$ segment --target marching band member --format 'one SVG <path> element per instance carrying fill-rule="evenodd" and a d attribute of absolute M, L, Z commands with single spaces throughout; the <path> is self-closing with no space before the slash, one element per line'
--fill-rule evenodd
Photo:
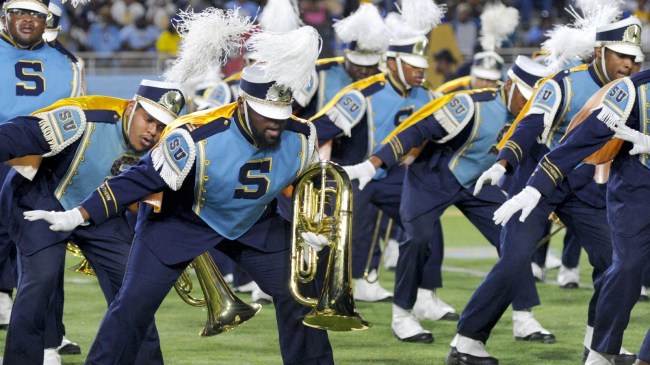
<path fill-rule="evenodd" d="M 379 73 L 379 65 L 382 56 L 388 47 L 388 29 L 375 5 L 368 2 L 362 2 L 357 10 L 349 16 L 335 23 L 333 27 L 338 37 L 350 45 L 344 51 L 344 57 L 318 60 L 311 84 L 294 94 L 294 110 L 298 110 L 297 115 L 306 119 L 313 117 L 320 110 L 345 87 L 352 83 Z M 377 280 L 371 283 L 363 278 L 370 244 L 368 239 L 359 240 L 359 237 L 372 237 L 379 210 L 371 206 L 364 210 L 364 219 L 353 220 L 353 253 L 352 260 L 355 300 L 372 302 L 385 300 L 392 297 L 392 293 L 381 286 Z M 319 152 L 322 158 L 338 163 L 344 163 L 341 159 L 350 147 L 345 144 L 348 137 L 343 135 L 326 141 L 319 146 Z M 377 258 L 371 263 L 369 278 L 376 278 L 377 269 L 380 253 L 378 244 L 372 257 Z M 321 128 L 317 122 L 316 127 Z"/>
<path fill-rule="evenodd" d="M 281 354 L 285 364 L 333 364 L 332 351 L 326 332 L 305 326 L 300 321 L 309 309 L 295 302 L 289 287 L 289 234 L 286 221 L 277 213 L 275 199 L 311 162 L 318 160 L 315 130 L 310 123 L 292 118 L 291 89 L 299 89 L 308 81 L 309 73 L 318 55 L 318 34 L 312 27 L 303 27 L 288 33 L 274 34 L 254 33 L 251 46 L 259 63 L 243 68 L 238 102 L 181 117 L 168 128 L 161 141 L 139 165 L 106 182 L 77 208 L 45 216 L 55 229 L 69 230 L 86 221 L 96 226 L 131 204 L 153 193 L 163 192 L 161 211 L 155 214 L 149 206 L 141 205 L 135 239 L 123 286 L 106 315 L 88 355 L 87 364 L 111 363 L 130 364 L 140 346 L 147 326 L 153 321 L 155 312 L 185 267 L 196 257 L 212 247 L 226 254 L 245 269 L 264 291 L 272 295 L 276 311 Z M 318 246 L 325 243 L 316 237 L 308 243 Z M 193 59 L 189 56 L 176 65 L 184 69 L 184 61 Z"/>
<path fill-rule="evenodd" d="M 144 80 L 132 101 L 99 96 L 93 96 L 63 99 L 29 117 L 16 117 L 0 126 L 0 135 L 3 141 L 0 158 L 5 161 L 32 155 L 42 156 L 34 167 L 18 161 L 14 163 L 15 170 L 10 173 L 0 195 L 0 204 L 10 236 L 17 246 L 20 280 L 5 347 L 4 364 L 35 364 L 43 362 L 43 352 L 36 344 L 46 344 L 52 318 L 47 315 L 53 298 L 60 298 L 56 289 L 62 287 L 63 272 L 67 242 L 72 239 L 81 249 L 95 271 L 106 300 L 110 305 L 121 285 L 133 235 L 132 229 L 124 217 L 117 217 L 98 227 L 81 227 L 73 232 L 58 233 L 50 231 L 43 221 L 32 222 L 23 218 L 21 212 L 34 209 L 46 209 L 59 210 L 74 207 L 108 177 L 113 176 L 137 162 L 140 156 L 156 143 L 164 126 L 174 120 L 184 105 L 183 95 L 172 85 Z M 163 363 L 155 328 L 150 327 L 147 344 L 141 353 L 140 364 Z M 57 344 L 61 343 L 62 329 L 58 329 Z"/>
<path fill-rule="evenodd" d="M 520 277 L 530 270 L 530 259 L 552 211 L 579 237 L 593 265 L 594 291 L 589 307 L 585 345 L 589 346 L 598 298 L 601 293 L 602 275 L 612 262 L 611 232 L 607 224 L 604 193 L 594 180 L 594 166 L 582 165 L 569 173 L 552 195 L 541 201 L 543 209 L 525 211 L 526 221 L 510 220 L 507 225 L 499 209 L 495 214 L 495 223 L 504 225 L 501 241 L 502 256 L 472 296 L 461 316 L 448 359 L 450 364 L 456 364 L 460 361 L 471 364 L 497 364 L 498 360 L 490 356 L 484 346 L 493 328 L 516 294 Z M 562 71 L 540 85 L 516 127 L 511 129 L 504 140 L 496 163 L 479 178 L 477 188 L 489 181 L 495 185 L 509 171 L 510 192 L 520 192 L 538 161 L 543 161 L 543 155 L 557 146 L 566 132 L 568 124 L 594 92 L 611 80 L 629 75 L 636 56 L 640 53 L 640 21 L 632 17 L 610 24 L 602 25 L 595 30 L 595 59 L 593 63 Z M 539 192 L 526 187 L 515 201 L 539 199 Z M 619 12 L 616 4 L 605 4 L 599 11 L 617 16 Z M 587 37 L 584 42 L 592 42 Z"/>
<path fill-rule="evenodd" d="M 356 82 L 343 89 L 312 119 L 319 133 L 320 145 L 337 137 L 340 142 L 336 144 L 340 149 L 331 153 L 344 165 L 351 165 L 360 162 L 379 147 L 379 143 L 398 125 L 412 113 L 434 98 L 433 94 L 421 86 L 428 63 L 425 54 L 427 39 L 424 34 L 439 23 L 444 11 L 431 1 L 404 1 L 402 16 L 395 14 L 394 22 L 390 28 L 393 32 L 402 31 L 393 34 L 386 53 L 386 65 L 389 71 Z M 401 226 L 399 206 L 405 167 L 398 165 L 380 174 L 366 186 L 355 183 L 353 218 L 354 225 L 353 234 L 354 249 L 367 256 L 372 236 L 359 228 L 372 227 L 374 215 L 365 215 L 367 205 L 376 205 Z M 416 322 L 412 322 L 400 307 L 394 305 L 392 329 L 399 340 L 410 342 L 433 342 L 433 336 Z M 430 305 L 440 304 L 443 308 L 441 315 L 435 321 L 448 314 L 453 317 L 455 311 L 441 301 Z M 363 267 L 355 266 L 353 270 L 353 278 L 361 278 Z"/>
<path fill-rule="evenodd" d="M 76 63 L 77 59 L 64 48 L 56 45 L 47 44 L 44 40 L 48 31 L 48 19 L 55 19 L 51 10 L 56 6 L 47 0 L 8 0 L 3 3 L 3 13 L 0 26 L 0 63 L 6 68 L 16 69 L 17 73 L 7 72 L 1 78 L 6 88 L 0 106 L 0 124 L 18 115 L 27 115 L 62 98 L 77 96 L 82 93 L 82 75 Z M 8 327 L 12 306 L 11 295 L 16 283 L 14 275 L 15 248 L 4 228 L 0 227 L 0 327 Z M 61 343 L 56 344 L 56 330 L 47 342 L 45 353 L 46 364 L 59 365 L 60 359 L 57 350 Z M 61 327 L 62 307 L 54 309 L 52 316 L 57 317 L 58 325 L 53 327 Z M 8 166 L 3 164 L 0 168 L 0 181 L 4 181 L 5 177 L 9 170 Z"/>
<path fill-rule="evenodd" d="M 361 184 L 371 179 L 379 168 L 389 169 L 398 164 L 409 150 L 428 141 L 422 152 L 409 167 L 405 179 L 400 209 L 408 240 L 400 246 L 400 256 L 396 273 L 396 290 L 395 305 L 410 313 L 421 309 L 416 301 L 418 287 L 425 282 L 426 266 L 430 261 L 429 239 L 435 228 L 432 222 L 436 222 L 448 207 L 456 205 L 498 250 L 501 230 L 490 221 L 493 213 L 506 199 L 500 188 L 490 186 L 475 197 L 472 192 L 474 185 L 484 168 L 496 159 L 496 145 L 500 136 L 521 110 L 538 80 L 550 73 L 547 69 L 524 56 L 519 56 L 509 72 L 507 82 L 498 89 L 454 93 L 431 102 L 420 109 L 386 138 L 384 146 L 376 152 L 366 161 L 352 168 L 351 178 L 358 178 Z M 553 334 L 547 333 L 531 315 L 525 321 L 514 320 L 515 337 L 532 341 L 550 341 Z M 513 306 L 515 311 L 523 311 L 540 303 L 531 272 L 522 282 Z"/>

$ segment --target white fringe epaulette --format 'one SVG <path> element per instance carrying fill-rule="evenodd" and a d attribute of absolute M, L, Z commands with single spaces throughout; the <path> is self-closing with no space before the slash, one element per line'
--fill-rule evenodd
<path fill-rule="evenodd" d="M 348 112 L 343 104 L 343 97 L 333 106 L 331 108 L 327 109 L 325 113 L 332 122 L 342 131 L 345 136 L 350 137 L 352 128 L 357 125 L 365 114 L 368 107 L 368 105 L 365 97 L 359 90 L 353 89 L 346 92 L 345 100 L 352 101 L 348 104 L 352 104 L 358 108 L 352 112 Z"/>
<path fill-rule="evenodd" d="M 309 154 L 307 166 L 320 161 L 320 158 L 318 150 L 318 143 L 317 132 L 316 128 L 312 122 L 306 121 L 310 129 L 310 134 L 308 138 L 308 147 L 310 155 Z"/>
<path fill-rule="evenodd" d="M 601 108 L 601 110 L 597 116 L 598 119 L 607 125 L 610 129 L 614 129 L 620 123 L 625 124 L 625 122 L 628 118 L 635 103 L 636 95 L 634 84 L 628 77 L 626 77 L 611 85 L 604 94 L 605 96 L 598 107 L 594 108 L 595 109 Z M 623 109 L 614 101 L 609 101 L 610 97 L 610 89 L 619 88 L 619 83 L 625 83 L 628 91 L 627 102 Z"/>
<path fill-rule="evenodd" d="M 164 75 L 167 81 L 184 84 L 193 77 L 206 74 L 216 65 L 224 65 L 230 54 L 237 53 L 242 46 L 244 35 L 254 30 L 251 18 L 239 16 L 238 10 L 223 10 L 215 8 L 209 8 L 199 13 L 181 11 L 177 14 L 182 18 L 176 25 L 177 30 L 181 38 L 178 55 L 172 66 Z"/>
<path fill-rule="evenodd" d="M 40 119 L 39 126 L 44 137 L 49 146 L 51 151 L 43 155 L 43 157 L 50 157 L 56 155 L 75 142 L 84 134 L 88 124 L 83 109 L 71 104 L 33 115 Z M 74 121 L 78 123 L 77 130 L 72 136 L 64 136 L 60 124 L 64 122 L 57 119 L 57 115 L 71 115 L 67 113 L 78 115 L 79 119 Z"/>
<path fill-rule="evenodd" d="M 177 128 L 168 133 L 158 146 L 151 151 L 151 157 L 154 169 L 158 172 L 160 176 L 172 190 L 177 191 L 182 185 L 185 179 L 193 167 L 196 156 L 196 148 L 193 140 L 189 132 L 182 128 Z M 178 147 L 187 149 L 186 154 L 181 161 L 182 165 L 178 165 L 179 159 L 173 155 L 178 152 Z M 169 142 L 174 138 L 178 138 L 182 140 L 174 145 L 173 151 L 169 149 Z"/>
<path fill-rule="evenodd" d="M 453 98 L 464 99 L 462 104 L 467 107 L 467 111 L 462 119 L 455 118 L 453 113 L 449 111 L 446 105 L 433 112 L 433 115 L 435 119 L 447 133 L 447 135 L 439 140 L 435 140 L 434 142 L 440 144 L 447 142 L 457 136 L 465 127 L 474 116 L 475 106 L 473 101 L 469 95 L 460 93 Z"/>
<path fill-rule="evenodd" d="M 318 90 L 319 78 L 318 74 L 314 67 L 311 72 L 311 79 L 308 85 L 307 85 L 301 89 L 293 90 L 292 91 L 293 100 L 299 105 L 304 108 L 309 104 L 315 95 Z"/>
<path fill-rule="evenodd" d="M 554 119 L 557 114 L 557 110 L 560 105 L 562 100 L 560 87 L 555 80 L 549 79 L 544 83 L 542 87 L 552 87 L 556 96 L 552 105 L 542 106 L 534 103 L 526 114 L 526 115 L 537 114 L 543 114 L 544 129 L 540 137 L 538 137 L 538 142 L 543 144 L 547 141 L 550 134 Z M 535 98 L 541 89 L 537 89 L 531 98 Z"/>

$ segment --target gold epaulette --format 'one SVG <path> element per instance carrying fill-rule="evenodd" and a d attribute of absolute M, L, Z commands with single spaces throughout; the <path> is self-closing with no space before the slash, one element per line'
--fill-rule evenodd
<path fill-rule="evenodd" d="M 109 110 L 114 111 L 121 116 L 126 108 L 130 100 L 123 99 L 105 96 L 91 95 L 89 96 L 85 96 L 61 99 L 53 104 L 32 113 L 31 115 L 33 115 L 55 109 L 59 107 L 71 105 L 76 106 L 84 110 Z"/>
<path fill-rule="evenodd" d="M 344 63 L 344 57 L 340 56 L 342 57 L 337 57 L 325 58 L 316 60 L 316 66 L 319 66 L 324 65 L 330 63 L 336 63 L 340 64 Z"/>
<path fill-rule="evenodd" d="M 229 76 L 222 81 L 223 82 L 227 83 L 232 81 L 239 80 L 241 79 L 242 71 L 238 72 Z"/>
<path fill-rule="evenodd" d="M 164 129 L 159 140 L 163 140 L 164 136 L 170 131 L 186 124 L 191 124 L 194 126 L 199 127 L 209 123 L 219 118 L 230 118 L 238 106 L 237 102 L 227 104 L 218 108 L 204 110 L 185 115 L 178 118 Z"/>
<path fill-rule="evenodd" d="M 470 82 L 471 80 L 471 76 L 466 76 L 457 78 L 444 83 L 433 91 L 446 94 L 450 92 L 461 91 L 457 89 L 469 89 Z"/>

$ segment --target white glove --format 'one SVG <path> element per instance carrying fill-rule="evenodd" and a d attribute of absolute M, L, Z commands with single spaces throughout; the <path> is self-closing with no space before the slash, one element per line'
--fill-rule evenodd
<path fill-rule="evenodd" d="M 61 212 L 39 210 L 27 211 L 23 213 L 26 220 L 33 221 L 40 220 L 44 220 L 51 224 L 49 228 L 53 231 L 72 231 L 78 226 L 84 223 L 84 220 L 80 211 L 77 207 L 73 209 Z"/>
<path fill-rule="evenodd" d="M 616 125 L 611 129 L 615 132 L 614 137 L 633 143 L 633 148 L 629 152 L 630 155 L 641 154 L 646 154 L 650 153 L 650 136 L 635 130 L 629 127 L 624 124 Z"/>
<path fill-rule="evenodd" d="M 495 163 L 487 170 L 483 172 L 476 182 L 475 187 L 473 194 L 476 197 L 480 192 L 484 183 L 490 181 L 491 185 L 497 185 L 506 172 L 506 168 L 499 163 Z"/>
<path fill-rule="evenodd" d="M 301 232 L 301 236 L 304 242 L 314 249 L 317 253 L 321 250 L 326 246 L 328 246 L 328 239 L 324 235 L 320 234 L 316 234 L 312 232 Z"/>
<path fill-rule="evenodd" d="M 347 166 L 342 167 L 348 175 L 350 180 L 359 179 L 359 190 L 362 190 L 368 182 L 370 182 L 376 173 L 376 170 L 373 164 L 368 160 L 363 162 L 355 165 Z"/>
<path fill-rule="evenodd" d="M 541 197 L 541 193 L 536 189 L 530 186 L 526 186 L 520 193 L 507 201 L 499 208 L 494 212 L 493 220 L 495 224 L 504 226 L 515 213 L 520 210 L 522 211 L 519 221 L 523 223 L 530 213 L 537 205 Z"/>

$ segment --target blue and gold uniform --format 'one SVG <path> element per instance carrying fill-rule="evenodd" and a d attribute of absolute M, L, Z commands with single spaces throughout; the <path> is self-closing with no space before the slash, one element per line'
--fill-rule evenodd
<path fill-rule="evenodd" d="M 604 191 L 594 182 L 594 168 L 590 165 L 582 165 L 571 172 L 554 194 L 542 203 L 543 209 L 535 209 L 524 223 L 514 218 L 505 225 L 501 238 L 502 257 L 492 269 L 485 280 L 473 294 L 459 322 L 458 334 L 479 341 L 486 342 L 492 329 L 515 296 L 521 278 L 529 274 L 531 257 L 539 238 L 543 236 L 550 212 L 555 211 L 558 216 L 573 233 L 580 237 L 594 267 L 593 274 L 595 290 L 589 307 L 588 324 L 592 325 L 595 317 L 596 299 L 600 292 L 600 278 L 611 262 L 611 234 L 606 222 Z M 546 152 L 555 147 L 566 131 L 570 120 L 586 102 L 588 98 L 604 84 L 604 77 L 594 63 L 562 71 L 541 84 L 524 110 L 525 116 L 509 130 L 501 144 L 502 148 L 497 159 L 507 161 L 511 175 L 507 175 L 510 194 L 519 192 L 525 184 L 534 167 Z"/>
<path fill-rule="evenodd" d="M 630 313 L 639 296 L 642 276 L 650 254 L 650 234 L 645 213 L 650 205 L 648 199 L 650 188 L 650 167 L 647 154 L 629 155 L 629 145 L 624 145 L 614 158 L 607 186 L 607 224 L 611 227 L 613 252 L 612 265 L 602 277 L 602 288 L 597 304 L 591 350 L 616 356 L 621 348 L 624 331 L 630 319 Z M 592 112 L 583 122 L 565 137 L 557 147 L 542 158 L 527 184 L 541 191 L 544 197 L 540 203 L 552 199 L 565 188 L 566 177 L 571 176 L 576 166 L 582 165 L 582 161 L 610 141 L 614 133 L 609 127 L 619 123 L 646 134 L 648 133 L 648 108 L 650 97 L 647 91 L 650 81 L 650 72 L 643 71 L 631 77 L 622 79 L 605 87 L 595 105 L 590 105 Z M 645 361 L 650 361 L 648 350 L 645 346 L 639 353 L 638 358 Z"/>
<path fill-rule="evenodd" d="M 21 115 L 27 115 L 38 109 L 51 104 L 63 98 L 79 96 L 81 92 L 81 74 L 78 66 L 68 53 L 62 52 L 59 48 L 53 47 L 42 41 L 28 49 L 20 49 L 4 32 L 0 32 L 0 65 L 7 70 L 13 70 L 13 72 L 5 72 L 0 75 L 0 81 L 3 86 L 0 101 L 0 124 L 13 117 Z"/>
<path fill-rule="evenodd" d="M 508 127 L 514 118 L 507 109 L 504 88 L 498 88 L 471 93 L 463 92 L 455 93 L 435 100 L 426 105 L 393 132 L 385 145 L 374 154 L 389 169 L 396 165 L 408 151 L 428 141 L 422 152 L 408 169 L 404 181 L 400 211 L 407 235 L 407 241 L 400 246 L 400 258 L 409 261 L 410 265 L 399 265 L 396 272 L 395 303 L 403 308 L 414 308 L 418 287 L 434 290 L 442 287 L 441 268 L 444 247 L 442 241 L 430 241 L 435 224 L 448 206 L 456 205 L 484 235 L 492 245 L 499 249 L 500 228 L 494 225 L 491 219 L 494 212 L 505 200 L 505 194 L 496 186 L 487 187 L 475 198 L 472 192 L 475 182 L 483 171 L 495 162 L 497 154 L 496 146 L 500 136 Z M 532 274 L 522 281 L 521 290 L 513 306 L 517 311 L 539 304 Z M 425 273 L 425 268 L 431 265 L 436 269 Z"/>
<path fill-rule="evenodd" d="M 342 90 L 316 115 L 312 119 L 317 130 L 321 144 L 325 141 L 333 140 L 332 153 L 332 160 L 342 165 L 349 165 L 359 163 L 367 158 L 380 147 L 381 141 L 403 121 L 415 111 L 433 99 L 433 94 L 423 87 L 417 87 L 406 90 L 389 74 L 375 75 L 352 84 Z M 374 205 L 380 208 L 400 226 L 399 205 L 405 168 L 397 164 L 390 169 L 379 174 L 362 190 L 358 190 L 356 181 L 354 194 L 353 265 L 353 277 L 358 278 L 362 276 L 367 254 L 371 244 L 373 221 L 373 216 L 365 214 L 369 206 Z"/>
<path fill-rule="evenodd" d="M 54 46 L 40 40 L 28 48 L 22 48 L 14 42 L 6 29 L 0 32 L 0 65 L 7 71 L 0 74 L 0 81 L 3 86 L 0 90 L 0 124 L 12 118 L 22 115 L 28 115 L 34 111 L 49 105 L 63 98 L 79 96 L 82 92 L 82 76 L 79 66 L 75 57 L 59 44 Z M 7 230 L 4 226 L 0 225 L 0 289 L 10 293 L 16 285 L 15 270 L 15 248 L 8 235 Z M 3 164 L 0 168 L 0 182 L 4 181 L 10 169 L 9 165 Z M 61 320 L 62 308 L 54 308 L 60 313 L 55 315 L 58 323 L 55 328 L 62 328 Z M 59 347 L 59 343 L 48 347 Z M 34 6 L 38 7 L 40 3 L 34 2 Z M 51 341 L 56 341 L 56 334 Z M 13 4 L 12 7 L 23 5 Z"/>
<path fill-rule="evenodd" d="M 345 68 L 345 61 L 344 57 L 337 57 L 335 58 L 322 59 L 317 61 L 315 71 L 311 83 L 302 90 L 294 94 L 295 103 L 299 105 L 300 109 L 297 116 L 308 120 L 318 112 L 345 87 L 354 81 Z"/>
<path fill-rule="evenodd" d="M 18 117 L 0 125 L 0 138 L 3 142 L 0 151 L 0 158 L 4 161 L 33 155 L 38 156 L 37 169 L 30 180 L 14 170 L 10 172 L 0 194 L 0 205 L 10 237 L 17 247 L 21 280 L 19 284 L 4 354 L 5 364 L 43 363 L 43 348 L 34 344 L 44 344 L 46 348 L 59 346 L 63 328 L 57 328 L 58 338 L 49 343 L 46 328 L 52 319 L 48 315 L 49 302 L 62 278 L 67 242 L 72 240 L 80 247 L 96 273 L 107 303 L 112 302 L 121 285 L 133 235 L 132 229 L 123 216 L 115 217 L 100 226 L 82 227 L 72 232 L 54 232 L 42 221 L 33 222 L 24 219 L 22 212 L 35 209 L 58 210 L 75 207 L 91 192 L 105 180 L 136 164 L 142 154 L 132 150 L 126 143 L 127 118 L 122 118 L 129 101 L 115 98 L 94 96 L 64 99 L 27 117 Z M 157 333 L 152 323 L 148 327 L 147 341 L 138 358 L 131 359 L 140 364 L 163 363 Z"/>
<path fill-rule="evenodd" d="M 148 323 L 182 271 L 192 259 L 213 247 L 229 256 L 243 267 L 265 292 L 273 296 L 280 336 L 280 346 L 284 363 L 332 364 L 331 351 L 326 332 L 306 327 L 299 320 L 308 310 L 293 299 L 289 289 L 289 235 L 287 223 L 276 211 L 275 197 L 297 177 L 317 155 L 315 151 L 315 131 L 310 124 L 290 119 L 282 134 L 279 149 L 259 149 L 244 119 L 238 112 L 237 104 L 230 104 L 223 107 L 190 114 L 176 121 L 183 126 L 171 130 L 151 153 L 141 160 L 139 165 L 106 182 L 81 204 L 88 212 L 94 225 L 101 223 L 130 204 L 156 192 L 164 192 L 160 213 L 155 214 L 147 207 L 140 207 L 136 236 L 123 287 L 105 317 L 99 334 L 89 353 L 87 363 L 99 363 L 108 356 L 118 356 L 117 363 L 122 363 L 141 342 Z M 145 266 L 149 274 L 145 276 L 137 274 Z M 129 329 L 129 336 L 118 329 L 124 326 Z M 114 354 L 117 348 L 126 350 L 121 354 Z"/>

